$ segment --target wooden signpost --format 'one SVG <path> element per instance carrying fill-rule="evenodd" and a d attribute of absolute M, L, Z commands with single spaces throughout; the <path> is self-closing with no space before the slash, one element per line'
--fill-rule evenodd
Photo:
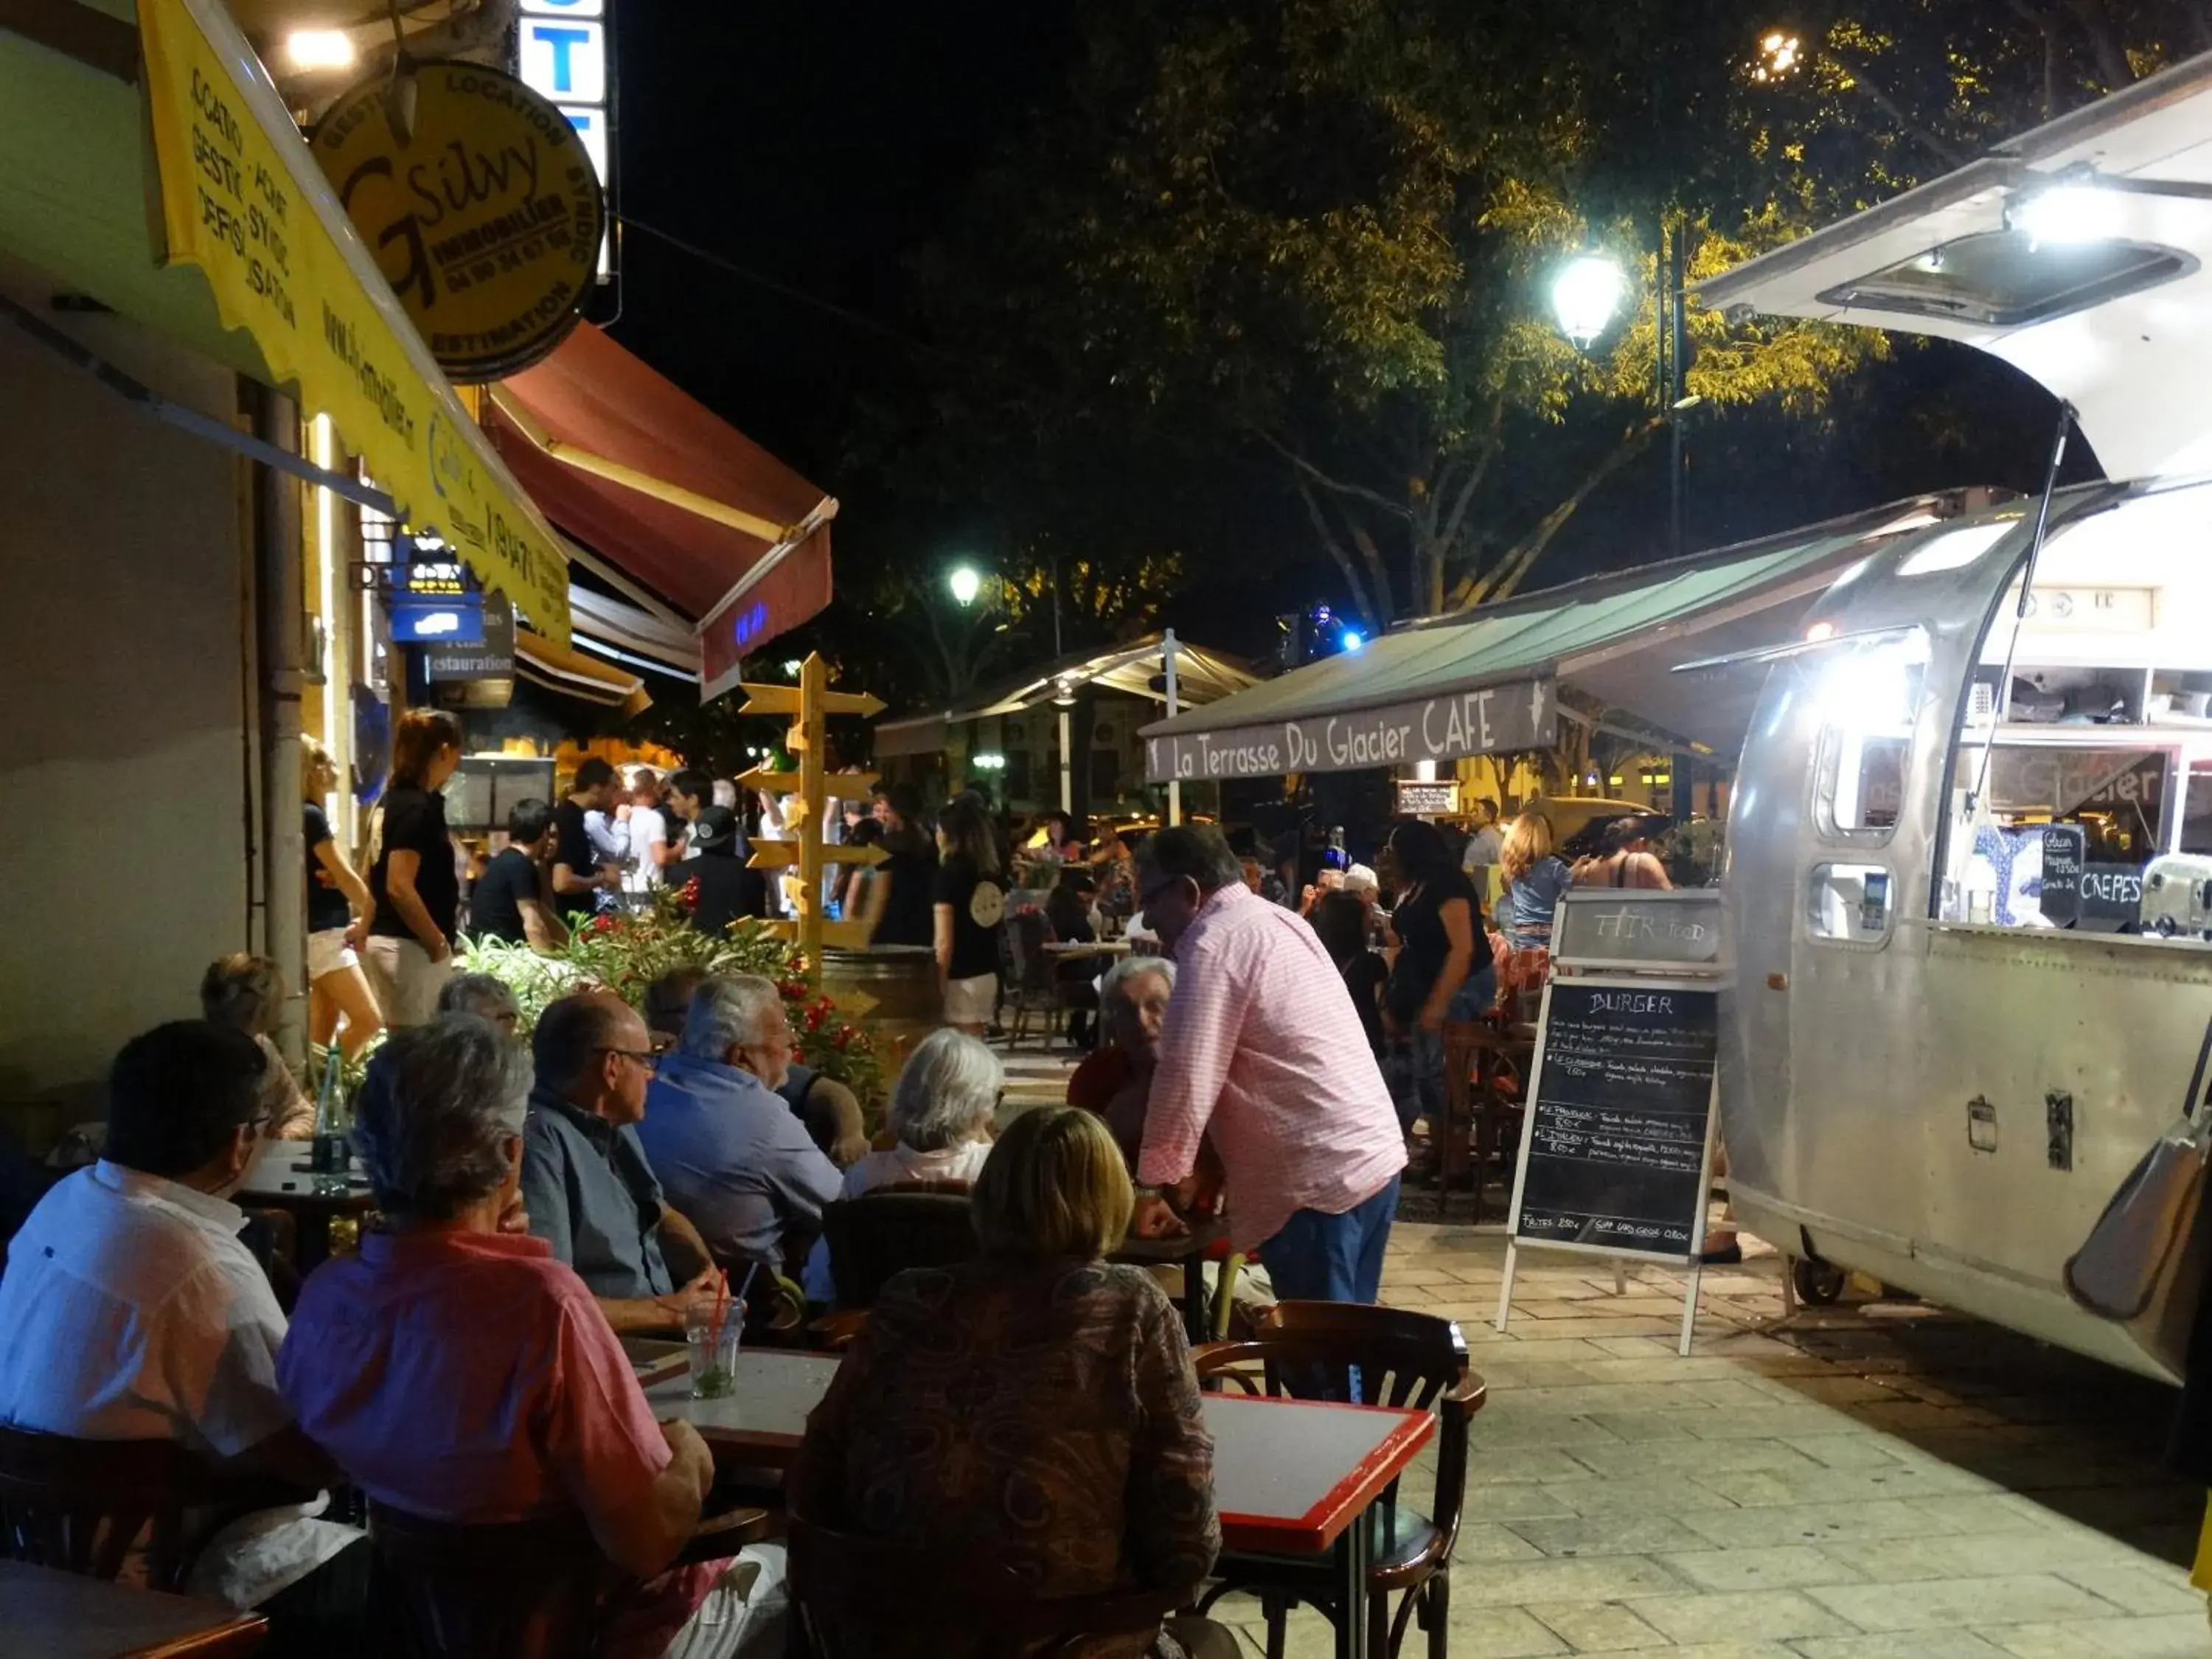
<path fill-rule="evenodd" d="M 838 799 L 852 799 L 872 789 L 878 776 L 874 772 L 854 770 L 830 774 L 825 769 L 826 716 L 834 713 L 873 716 L 885 705 L 872 694 L 831 692 L 827 688 L 827 666 L 818 653 L 810 653 L 802 665 L 797 686 L 742 684 L 747 699 L 739 714 L 792 716 L 786 747 L 800 760 L 796 773 L 755 768 L 737 779 L 740 789 L 756 789 L 789 798 L 783 814 L 793 839 L 753 841 L 748 867 L 796 874 L 789 891 L 794 917 L 768 925 L 797 941 L 805 959 L 808 980 L 819 988 L 825 944 L 860 949 L 868 944 L 866 925 L 854 918 L 830 922 L 823 915 L 821 891 L 824 867 L 830 863 L 876 865 L 887 856 L 881 847 L 829 847 L 823 839 L 823 825 L 833 782 Z M 852 993 L 840 996 L 848 1012 L 866 1012 L 851 1007 Z"/>
<path fill-rule="evenodd" d="M 1555 937 L 1554 977 L 1545 995 L 1515 1178 L 1497 1328 L 1506 1329 L 1520 1249 L 1531 1246 L 1614 1257 L 1617 1289 L 1622 1258 L 1655 1260 L 1689 1268 L 1679 1350 L 1689 1353 L 1699 1284 L 1717 1121 L 1720 922 L 1717 894 L 1593 892 L 1562 900 Z"/>

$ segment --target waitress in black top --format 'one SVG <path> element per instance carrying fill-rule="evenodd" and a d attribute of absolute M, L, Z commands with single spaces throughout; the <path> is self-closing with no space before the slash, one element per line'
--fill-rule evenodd
<path fill-rule="evenodd" d="M 1383 994 L 1386 1030 L 1394 1044 L 1401 1044 L 1410 1063 L 1399 1073 L 1405 1081 L 1397 1092 L 1401 1119 L 1407 1127 L 1424 1113 L 1437 1126 L 1444 1111 L 1443 1027 L 1446 1021 L 1478 1019 L 1496 999 L 1495 971 L 1481 924 L 1480 899 L 1435 825 L 1416 818 L 1395 826 L 1388 845 L 1405 889 L 1391 919 L 1400 948 Z"/>
<path fill-rule="evenodd" d="M 457 718 L 444 709 L 411 708 L 402 714 L 394 730 L 392 773 L 370 839 L 373 856 L 369 884 L 374 908 L 364 963 L 388 1025 L 396 1030 L 427 1024 L 436 1018 L 437 997 L 451 971 L 452 941 L 459 921 L 459 882 L 440 789 L 459 767 L 463 735 Z"/>
<path fill-rule="evenodd" d="M 943 1022 L 971 1036 L 982 1036 L 994 1015 L 998 999 L 999 933 L 1006 907 L 998 840 L 985 809 L 971 797 L 962 796 L 948 805 L 936 833 L 940 860 L 932 894 L 934 942 L 944 999 Z"/>
<path fill-rule="evenodd" d="M 321 800 L 339 789 L 340 775 L 333 757 L 319 740 L 302 735 L 303 820 L 307 898 L 306 969 L 308 983 L 308 1032 L 311 1043 L 327 1048 L 336 1037 L 345 1057 L 355 1058 L 383 1029 L 382 1017 L 357 953 L 365 939 L 372 905 L 368 885 L 337 846 Z"/>
<path fill-rule="evenodd" d="M 883 842 L 887 856 L 874 870 L 867 887 L 863 918 L 871 923 L 870 944 L 932 947 L 934 943 L 932 908 L 937 870 L 937 853 L 922 826 L 920 793 L 910 784 L 895 784 L 875 799 L 874 815 L 884 828 Z"/>

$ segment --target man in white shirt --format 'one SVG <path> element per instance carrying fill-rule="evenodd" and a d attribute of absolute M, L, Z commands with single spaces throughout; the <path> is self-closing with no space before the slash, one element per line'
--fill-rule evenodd
<path fill-rule="evenodd" d="M 109 1120 L 102 1161 L 64 1179 L 41 1200 L 10 1245 L 0 1294 L 0 1420 L 21 1429 L 86 1439 L 178 1440 L 222 1474 L 283 1482 L 313 1494 L 337 1472 L 298 1429 L 275 1383 L 275 1361 L 287 1324 L 262 1267 L 238 1236 L 246 1218 L 229 1199 L 252 1164 L 264 1124 L 258 1097 L 265 1060 L 249 1036 L 204 1021 L 164 1024 L 126 1043 L 111 1072 Z M 188 1589 L 270 1617 L 270 1655 L 354 1653 L 368 1588 L 369 1544 L 356 1530 L 317 1519 L 317 1502 L 251 1515 L 223 1528 L 191 1565 Z"/>
<path fill-rule="evenodd" d="M 1475 802 L 1475 823 L 1463 856 L 1463 866 L 1486 909 L 1496 901 L 1495 873 L 1502 854 L 1503 833 L 1499 826 L 1500 808 L 1495 799 L 1481 798 Z"/>
<path fill-rule="evenodd" d="M 642 768 L 635 775 L 632 785 L 630 814 L 628 825 L 630 860 L 624 872 L 623 890 L 633 894 L 647 894 L 665 885 L 665 867 L 677 860 L 678 854 L 671 846 L 666 819 L 660 809 L 660 785 L 656 773 Z"/>

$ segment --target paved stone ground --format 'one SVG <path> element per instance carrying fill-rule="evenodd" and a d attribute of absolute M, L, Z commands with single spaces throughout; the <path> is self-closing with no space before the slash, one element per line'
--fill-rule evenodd
<path fill-rule="evenodd" d="M 1449 1652 L 1456 1659 L 1588 1653 L 1743 1659 L 2205 1659 L 2212 1651 L 2204 1599 L 2186 1583 L 2205 1494 L 2171 1480 L 2159 1461 L 2172 1392 L 1945 1310 L 1856 1295 L 1781 1323 L 1780 1259 L 1751 1238 L 1743 1267 L 1706 1273 L 1692 1357 L 1675 1356 L 1684 1274 L 1643 1266 L 1620 1297 L 1603 1260 L 1537 1251 L 1522 1255 L 1509 1335 L 1492 1328 L 1504 1253 L 1499 1228 L 1436 1224 L 1433 1193 L 1413 1192 L 1393 1235 L 1383 1299 L 1458 1321 L 1490 1394 L 1473 1427 L 1468 1490 L 1453 1577 Z M 1011 1105 L 1065 1097 L 1066 1059 L 1027 1049 L 1008 1056 Z M 1289 1654 L 1315 1659 L 1332 1652 L 1326 1621 L 1302 1609 L 1290 1621 Z M 1264 1650 L 1256 1605 L 1231 1600 L 1217 1609 L 1256 1654 Z M 1407 1477 L 1406 1500 L 1426 1510 L 1433 1467 L 1425 1462 Z"/>
<path fill-rule="evenodd" d="M 1466 1513 L 1453 1574 L 1450 1654 L 1459 1659 L 1610 1651 L 1700 1659 L 2203 1659 L 2212 1652 L 2204 1600 L 2186 1582 L 2204 1496 L 2170 1480 L 2158 1462 L 2171 1392 L 1924 1304 L 1858 1299 L 1781 1322 L 1779 1259 L 1752 1240 L 1743 1267 L 1708 1272 L 1691 1358 L 1675 1355 L 1684 1274 L 1641 1267 L 1619 1297 L 1605 1261 L 1555 1253 L 1523 1253 L 1509 1335 L 1492 1328 L 1504 1249 L 1498 1230 L 1401 1220 L 1393 1237 L 1383 1299 L 1458 1321 L 1490 1394 L 1473 1427 Z M 1301 1659 L 1332 1651 L 1327 1624 L 1304 1610 L 1292 1615 L 1288 1650 Z M 1256 1606 L 1223 1607 L 1255 1654 L 1263 1649 Z M 1433 1196 L 1413 1194 L 1408 1213 L 1433 1214 Z M 1425 1509 L 1427 1469 L 1407 1482 Z"/>

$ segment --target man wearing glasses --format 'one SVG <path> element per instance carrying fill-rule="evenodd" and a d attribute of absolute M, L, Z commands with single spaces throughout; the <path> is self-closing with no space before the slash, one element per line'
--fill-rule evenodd
<path fill-rule="evenodd" d="M 268 1116 L 257 1101 L 267 1061 L 250 1036 L 207 1021 L 160 1025 L 125 1045 L 110 1072 L 108 1128 L 101 1161 L 67 1176 L 44 1196 L 9 1247 L 0 1296 L 0 1421 L 17 1429 L 85 1439 L 178 1441 L 219 1474 L 273 1479 L 312 1497 L 337 1472 L 301 1432 L 276 1385 L 275 1364 L 288 1324 L 262 1267 L 238 1236 L 246 1218 L 230 1200 L 251 1167 Z M 370 1546 L 356 1529 L 317 1519 L 321 1503 L 252 1515 L 222 1530 L 197 1558 L 187 1589 L 269 1616 L 271 1654 L 350 1655 L 367 1593 Z"/>
<path fill-rule="evenodd" d="M 536 1076 L 525 1129 L 521 1191 L 531 1228 L 585 1281 L 617 1334 L 680 1328 L 684 1304 L 715 1285 L 714 1265 L 695 1226 L 668 1205 L 636 1134 L 655 1060 L 650 1035 L 641 1016 L 611 991 L 574 994 L 549 1005 L 535 1028 L 532 1042 Z"/>

